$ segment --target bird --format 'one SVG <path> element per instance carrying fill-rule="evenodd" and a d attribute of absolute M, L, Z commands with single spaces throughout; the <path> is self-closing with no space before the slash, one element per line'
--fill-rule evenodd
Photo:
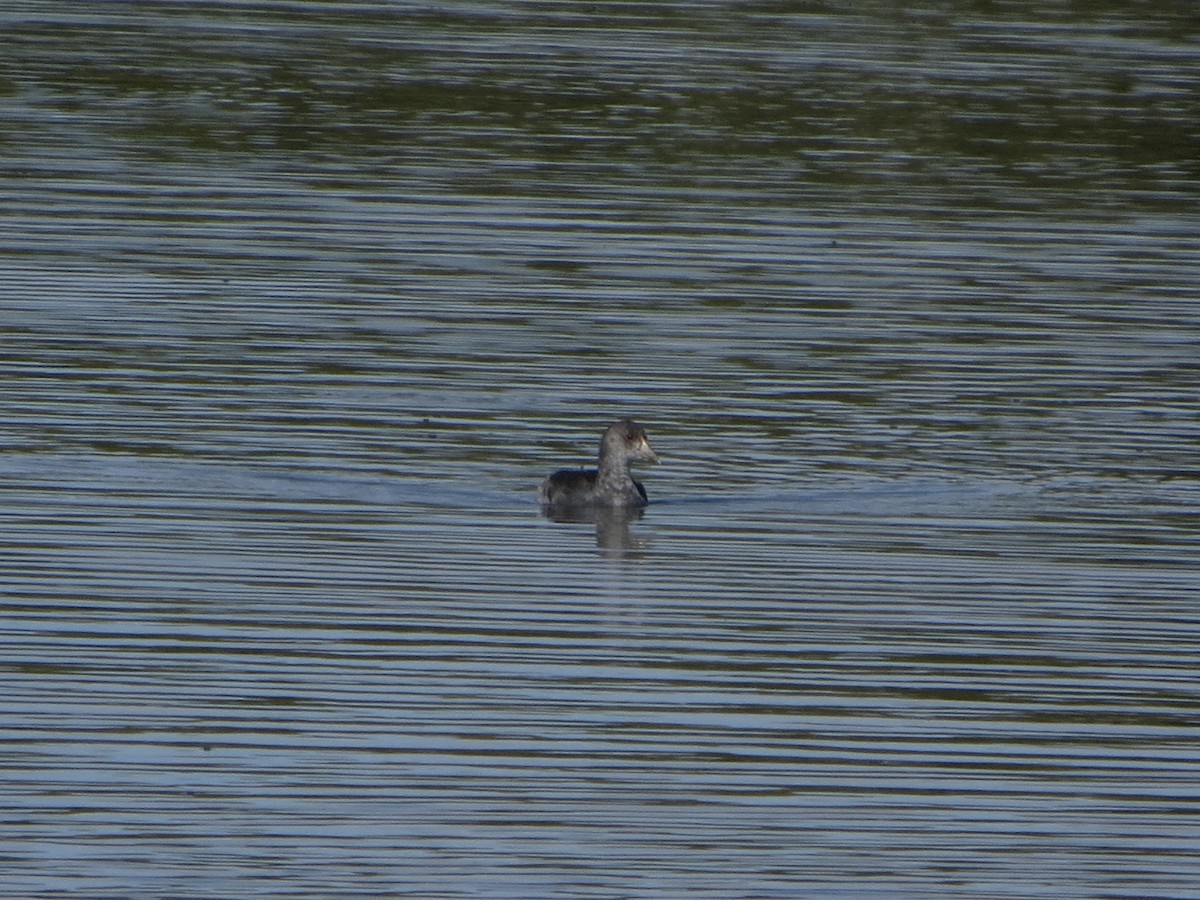
<path fill-rule="evenodd" d="M 650 445 L 644 428 L 630 419 L 623 419 L 607 426 L 600 443 L 597 469 L 559 469 L 542 481 L 538 494 L 539 502 L 543 508 L 556 509 L 607 507 L 620 508 L 643 507 L 648 503 L 647 493 L 641 483 L 633 479 L 629 468 L 635 462 L 658 462 L 658 458 Z"/>

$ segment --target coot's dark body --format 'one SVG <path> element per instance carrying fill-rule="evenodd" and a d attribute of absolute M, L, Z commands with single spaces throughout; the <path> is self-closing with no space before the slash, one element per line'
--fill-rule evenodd
<path fill-rule="evenodd" d="M 555 509 L 589 507 L 642 507 L 648 502 L 646 492 L 642 484 L 633 479 L 630 470 L 632 463 L 638 461 L 657 462 L 657 457 L 650 446 L 644 429 L 634 421 L 625 419 L 615 423 L 607 428 L 601 440 L 597 470 L 558 470 L 545 479 L 539 490 L 539 501 L 543 506 Z"/>

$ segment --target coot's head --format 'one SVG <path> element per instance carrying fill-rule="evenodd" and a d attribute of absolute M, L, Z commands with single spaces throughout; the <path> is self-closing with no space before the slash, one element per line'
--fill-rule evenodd
<path fill-rule="evenodd" d="M 658 462 L 658 458 L 649 444 L 645 430 L 639 425 L 631 420 L 625 419 L 612 424 L 606 429 L 601 442 L 600 455 L 601 459 L 624 459 L 628 464 L 637 461 Z"/>

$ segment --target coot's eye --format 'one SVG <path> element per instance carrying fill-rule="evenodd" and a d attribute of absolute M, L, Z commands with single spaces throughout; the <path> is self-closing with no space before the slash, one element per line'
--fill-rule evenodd
<path fill-rule="evenodd" d="M 637 434 L 636 430 L 630 427 L 626 432 L 626 438 L 628 441 L 632 441 L 636 438 Z"/>

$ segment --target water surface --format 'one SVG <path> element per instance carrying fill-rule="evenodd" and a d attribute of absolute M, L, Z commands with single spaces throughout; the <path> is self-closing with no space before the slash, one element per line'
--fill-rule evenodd
<path fill-rule="evenodd" d="M 4 870 L 13 896 L 545 897 L 1180 897 L 1200 880 L 1197 390 L 1200 372 L 1197 23 L 1178 6 L 1156 10 L 1017 3 L 836 8 L 823 4 L 340 4 L 21 3 L 0 15 L 6 48 L 0 95 L 0 336 L 3 340 L 0 607 Z M 638 470 L 655 503 L 628 520 L 555 524 L 537 513 L 535 486 L 550 469 L 589 462 L 603 426 L 625 414 L 643 421 L 664 464 Z"/>

